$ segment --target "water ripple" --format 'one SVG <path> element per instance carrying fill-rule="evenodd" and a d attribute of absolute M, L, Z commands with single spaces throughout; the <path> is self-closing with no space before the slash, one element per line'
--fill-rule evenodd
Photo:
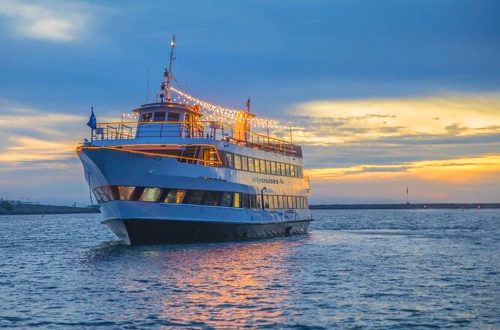
<path fill-rule="evenodd" d="M 109 328 L 137 329 L 158 328 L 232 329 L 239 328 L 301 329 L 360 328 L 500 328 L 499 292 L 500 288 L 499 256 L 500 240 L 500 212 L 487 210 L 462 211 L 456 210 L 422 211 L 380 210 L 346 211 L 314 211 L 315 219 L 309 235 L 249 242 L 188 244 L 133 247 L 121 245 L 100 222 L 99 215 L 9 216 L 0 218 L 0 288 L 2 295 L 0 302 L 0 327 L 76 329 Z"/>

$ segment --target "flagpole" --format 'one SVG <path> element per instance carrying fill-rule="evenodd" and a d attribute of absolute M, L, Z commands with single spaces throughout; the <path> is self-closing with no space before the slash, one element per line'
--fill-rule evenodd
<path fill-rule="evenodd" d="M 93 131 L 93 129 L 94 128 L 90 127 L 91 132 L 89 133 L 91 133 L 90 138 L 91 142 L 93 142 L 93 133 L 92 135 Z M 93 106 L 91 106 L 91 114 L 93 114 Z"/>

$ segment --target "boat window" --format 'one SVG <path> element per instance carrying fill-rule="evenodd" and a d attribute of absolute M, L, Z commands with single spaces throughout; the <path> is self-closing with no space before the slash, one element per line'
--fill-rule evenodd
<path fill-rule="evenodd" d="M 248 170 L 252 172 L 256 171 L 255 170 L 254 165 L 254 159 L 250 157 L 248 159 Z"/>
<path fill-rule="evenodd" d="M 233 168 L 234 167 L 233 164 L 233 155 L 230 153 L 225 153 L 225 166 L 229 168 Z"/>
<path fill-rule="evenodd" d="M 249 208 L 250 206 L 250 201 L 249 194 L 241 194 L 241 207 L 244 208 Z"/>
<path fill-rule="evenodd" d="M 121 200 L 129 200 L 135 188 L 136 187 L 124 186 L 117 186 L 118 194 L 118 199 Z"/>
<path fill-rule="evenodd" d="M 168 112 L 168 116 L 167 121 L 178 122 L 180 118 L 180 114 L 175 112 Z"/>
<path fill-rule="evenodd" d="M 158 188 L 144 188 L 144 189 L 139 199 L 140 201 L 153 202 L 157 202 L 162 192 L 162 189 Z"/>
<path fill-rule="evenodd" d="M 213 191 L 206 191 L 204 195 L 203 203 L 201 204 L 214 206 L 218 205 L 218 202 L 221 194 L 219 193 L 221 192 Z"/>
<path fill-rule="evenodd" d="M 104 203 L 113 200 L 123 200 L 149 202 L 156 202 L 203 205 L 243 208 L 261 209 L 263 204 L 266 209 L 284 209 L 309 208 L 307 197 L 297 196 L 267 195 L 230 192 L 190 190 L 150 187 L 116 186 L 102 186 L 92 189 L 98 203 Z"/>
<path fill-rule="evenodd" d="M 114 198 L 112 190 L 110 186 L 104 186 L 97 188 L 99 190 L 102 202 L 106 202 L 114 200 L 116 198 Z"/>
<path fill-rule="evenodd" d="M 135 187 L 135 188 L 128 200 L 133 201 L 138 201 L 140 197 L 141 196 L 144 189 L 144 187 Z"/>
<path fill-rule="evenodd" d="M 271 162 L 271 174 L 277 174 L 276 163 L 277 162 Z"/>
<path fill-rule="evenodd" d="M 155 112 L 154 115 L 154 120 L 155 122 L 164 121 L 165 119 L 166 114 L 165 111 L 161 111 L 159 112 Z"/>
<path fill-rule="evenodd" d="M 204 165 L 214 166 L 217 162 L 217 154 L 215 149 L 210 147 L 203 150 L 203 157 Z"/>
<path fill-rule="evenodd" d="M 255 208 L 257 207 L 256 196 L 255 194 L 251 194 L 250 197 L 250 208 Z"/>
<path fill-rule="evenodd" d="M 152 120 L 152 113 L 143 113 L 140 118 L 140 122 L 151 122 Z"/>
<path fill-rule="evenodd" d="M 295 171 L 295 166 L 292 164 L 290 164 L 290 176 L 295 177 L 296 172 Z"/>
<path fill-rule="evenodd" d="M 222 192 L 221 198 L 220 201 L 220 206 L 224 206 L 228 207 L 232 206 L 232 193 L 230 192 Z"/>
<path fill-rule="evenodd" d="M 254 159 L 255 163 L 254 161 L 255 168 L 255 172 L 260 173 L 260 163 L 259 159 Z"/>
<path fill-rule="evenodd" d="M 234 194 L 233 206 L 237 208 L 240 208 L 241 207 L 240 194 L 236 192 Z"/>
<path fill-rule="evenodd" d="M 112 190 L 110 186 L 102 186 L 98 188 L 95 189 L 99 189 L 100 193 L 102 197 L 102 201 L 105 202 L 110 201 L 115 199 L 113 195 Z M 94 193 L 95 195 L 95 192 Z"/>
<path fill-rule="evenodd" d="M 264 208 L 268 209 L 270 207 L 269 202 L 269 197 L 271 196 L 267 195 L 263 195 Z"/>
<path fill-rule="evenodd" d="M 176 192 L 175 199 L 175 203 L 179 204 L 183 203 L 184 198 L 186 194 L 186 190 L 177 190 Z"/>
<path fill-rule="evenodd" d="M 241 159 L 240 155 L 238 155 L 234 154 L 234 168 L 238 170 L 241 170 Z"/>
<path fill-rule="evenodd" d="M 272 173 L 271 166 L 271 161 L 267 161 L 266 159 L 266 172 L 267 174 L 271 174 Z"/>
<path fill-rule="evenodd" d="M 101 188 L 102 187 L 98 187 L 98 188 L 93 189 L 93 192 L 98 204 L 105 202 L 106 202 L 105 197 L 102 193 Z"/>
<path fill-rule="evenodd" d="M 248 171 L 248 158 L 245 156 L 241 156 L 241 164 L 242 170 L 247 171 Z"/>
<path fill-rule="evenodd" d="M 176 195 L 177 190 L 175 189 L 169 189 L 167 194 L 163 202 L 168 203 L 175 203 L 176 201 L 175 197 Z"/>
<path fill-rule="evenodd" d="M 282 197 L 284 196 L 278 196 L 278 199 L 277 208 L 281 208 L 279 209 L 283 208 L 283 199 Z"/>
<path fill-rule="evenodd" d="M 262 160 L 261 158 L 260 163 L 260 172 L 266 174 L 267 172 L 266 164 L 265 160 Z"/>
<path fill-rule="evenodd" d="M 283 163 L 280 164 L 281 170 L 281 174 L 282 176 L 286 176 L 287 175 L 286 172 L 286 165 Z"/>
<path fill-rule="evenodd" d="M 189 190 L 183 202 L 185 204 L 201 204 L 202 198 L 203 200 L 204 191 L 200 190 Z"/>
<path fill-rule="evenodd" d="M 275 207 L 274 199 L 273 196 L 269 196 L 268 200 L 269 204 L 269 208 L 272 209 L 276 208 Z"/>

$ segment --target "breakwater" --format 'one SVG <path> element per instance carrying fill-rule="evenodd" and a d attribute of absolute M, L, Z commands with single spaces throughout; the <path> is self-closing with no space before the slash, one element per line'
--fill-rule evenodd
<path fill-rule="evenodd" d="M 43 204 L 25 203 L 16 201 L 12 201 L 2 200 L 0 203 L 0 215 L 25 215 L 48 214 L 66 214 L 89 213 L 100 213 L 99 209 L 96 207 L 87 207 L 67 206 L 49 205 Z"/>

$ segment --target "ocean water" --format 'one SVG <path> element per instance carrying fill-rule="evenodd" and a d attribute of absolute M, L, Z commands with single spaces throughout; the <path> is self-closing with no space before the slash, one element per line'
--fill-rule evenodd
<path fill-rule="evenodd" d="M 99 215 L 0 216 L 0 327 L 81 329 L 94 328 L 144 329 L 149 328 L 230 328 L 304 328 L 308 329 L 347 328 L 500 328 L 500 210 L 430 210 L 420 211 L 398 210 L 334 210 L 330 211 L 314 211 L 315 220 L 308 235 L 247 242 L 193 244 L 132 247 L 119 244 L 106 226 L 100 224 Z"/>

